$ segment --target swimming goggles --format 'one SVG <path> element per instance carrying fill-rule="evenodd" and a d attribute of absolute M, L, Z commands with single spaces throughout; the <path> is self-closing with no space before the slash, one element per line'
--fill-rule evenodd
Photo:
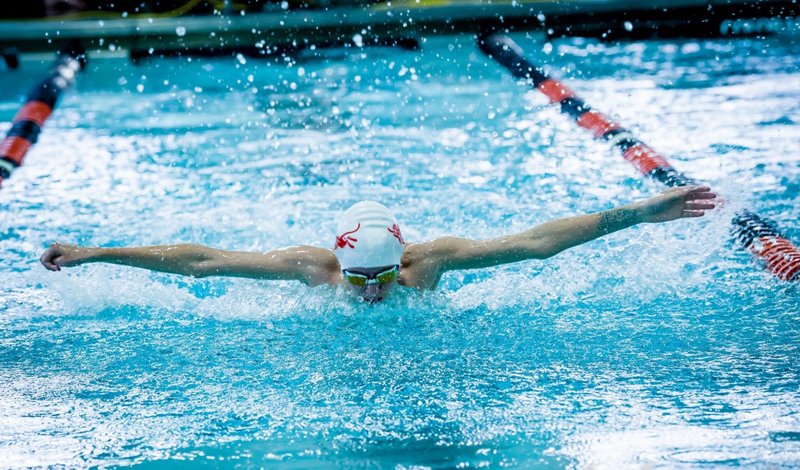
<path fill-rule="evenodd" d="M 389 283 L 397 279 L 399 270 L 399 265 L 395 265 L 387 269 L 371 275 L 352 272 L 346 269 L 341 271 L 346 281 L 356 286 L 363 287 L 372 284 L 377 284 L 381 285 Z"/>

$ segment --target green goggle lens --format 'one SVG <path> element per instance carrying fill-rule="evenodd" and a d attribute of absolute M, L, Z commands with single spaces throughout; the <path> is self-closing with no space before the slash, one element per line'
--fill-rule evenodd
<path fill-rule="evenodd" d="M 361 287 L 365 286 L 367 284 L 368 280 L 367 276 L 356 274 L 352 274 L 345 272 L 344 274 L 346 281 L 356 286 Z"/>
<path fill-rule="evenodd" d="M 387 271 L 377 274 L 375 278 L 379 284 L 385 284 L 393 281 L 397 278 L 398 270 L 394 268 L 391 270 Z"/>

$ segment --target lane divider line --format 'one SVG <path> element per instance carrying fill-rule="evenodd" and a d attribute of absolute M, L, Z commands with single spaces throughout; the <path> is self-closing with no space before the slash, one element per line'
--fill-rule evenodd
<path fill-rule="evenodd" d="M 34 86 L 27 96 L 25 103 L 16 114 L 12 121 L 12 127 L 0 144 L 0 185 L 4 179 L 8 179 L 16 168 L 22 165 L 24 159 L 32 145 L 36 143 L 45 123 L 52 113 L 58 100 L 65 90 L 74 85 L 77 73 L 85 67 L 86 61 L 85 53 L 80 47 L 73 44 L 60 51 L 58 57 L 41 82 Z"/>
<path fill-rule="evenodd" d="M 561 112 L 572 117 L 579 126 L 592 133 L 595 138 L 604 140 L 620 150 L 622 157 L 634 166 L 642 175 L 657 181 L 669 187 L 696 185 L 696 181 L 675 169 L 666 158 L 637 138 L 628 130 L 599 112 L 594 110 L 565 85 L 525 59 L 523 50 L 508 36 L 501 34 L 493 34 L 478 38 L 478 46 L 485 54 L 507 69 L 514 77 L 525 80 L 530 86 L 539 90 L 549 99 L 551 104 L 559 104 Z M 767 270 L 783 281 L 792 281 L 800 278 L 800 250 L 786 238 L 773 222 L 753 212 L 746 210 L 736 214 L 732 221 L 732 234 L 744 248 L 760 259 Z"/>

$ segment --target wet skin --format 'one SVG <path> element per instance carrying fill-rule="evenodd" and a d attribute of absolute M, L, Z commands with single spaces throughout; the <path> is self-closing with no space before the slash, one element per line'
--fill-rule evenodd
<path fill-rule="evenodd" d="M 87 263 L 110 263 L 195 277 L 224 276 L 271 280 L 298 280 L 309 286 L 345 284 L 352 293 L 371 303 L 387 297 L 396 284 L 420 290 L 434 290 L 442 275 L 449 271 L 478 269 L 530 260 L 544 260 L 568 249 L 640 223 L 659 223 L 685 218 L 702 217 L 706 211 L 714 208 L 716 195 L 706 186 L 672 188 L 651 198 L 606 211 L 551 220 L 521 232 L 485 240 L 446 236 L 426 242 L 406 245 L 399 264 L 402 268 L 398 278 L 382 285 L 375 282 L 377 274 L 393 266 L 350 269 L 351 273 L 364 276 L 372 282 L 359 287 L 345 280 L 335 250 L 305 245 L 277 249 L 265 253 L 221 250 L 193 244 L 129 247 L 86 247 L 54 243 L 41 255 L 41 262 L 46 269 L 54 271 Z"/>

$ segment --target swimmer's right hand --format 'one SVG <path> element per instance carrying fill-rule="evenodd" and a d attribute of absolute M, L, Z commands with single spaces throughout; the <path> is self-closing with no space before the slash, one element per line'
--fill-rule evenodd
<path fill-rule="evenodd" d="M 60 271 L 62 267 L 72 267 L 82 264 L 88 257 L 88 251 L 91 249 L 72 245 L 63 245 L 58 243 L 54 243 L 40 256 L 40 261 L 45 268 L 52 271 Z"/>

